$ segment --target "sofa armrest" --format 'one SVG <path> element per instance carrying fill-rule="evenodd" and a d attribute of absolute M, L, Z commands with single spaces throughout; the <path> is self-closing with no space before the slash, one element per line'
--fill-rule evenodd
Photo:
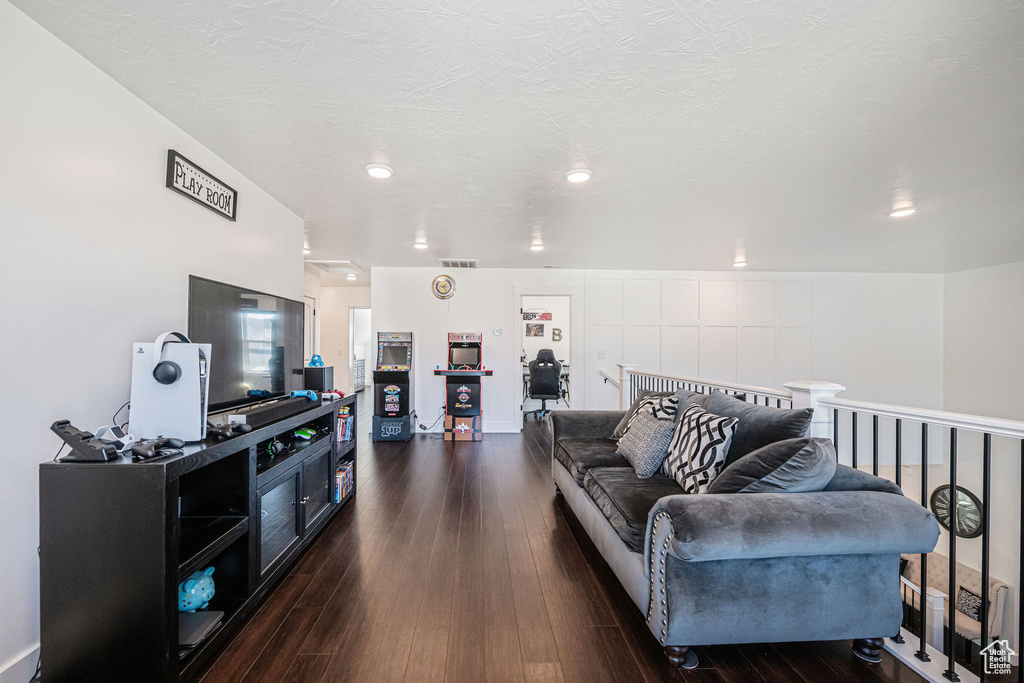
<path fill-rule="evenodd" d="M 625 414 L 624 411 L 570 410 L 563 411 L 552 411 L 550 415 L 552 430 L 552 443 L 553 449 L 560 440 L 580 438 L 606 439 L 610 438 L 619 422 Z"/>
<path fill-rule="evenodd" d="M 933 514 L 922 506 L 904 497 L 876 491 L 849 492 L 718 494 L 674 495 L 660 499 L 651 511 L 648 521 L 646 552 L 650 552 L 653 521 L 660 516 L 671 519 L 672 533 L 669 552 L 681 560 L 694 562 L 715 560 L 828 555 L 926 553 L 933 550 L 938 539 L 939 529 Z"/>

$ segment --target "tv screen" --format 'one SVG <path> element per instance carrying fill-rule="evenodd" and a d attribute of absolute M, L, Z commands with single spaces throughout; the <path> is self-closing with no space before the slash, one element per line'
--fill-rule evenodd
<path fill-rule="evenodd" d="M 303 388 L 303 327 L 304 305 L 300 302 L 190 275 L 188 336 L 195 343 L 212 344 L 209 375 L 209 407 L 210 411 L 237 406 L 270 396 L 278 396 Z"/>
<path fill-rule="evenodd" d="M 479 364 L 479 348 L 451 348 L 451 362 L 457 369 L 463 366 L 475 366 Z"/>
<path fill-rule="evenodd" d="M 408 360 L 408 355 L 407 346 L 403 345 L 399 346 L 395 345 L 385 345 L 383 348 L 382 365 L 389 366 L 403 366 L 407 364 Z"/>

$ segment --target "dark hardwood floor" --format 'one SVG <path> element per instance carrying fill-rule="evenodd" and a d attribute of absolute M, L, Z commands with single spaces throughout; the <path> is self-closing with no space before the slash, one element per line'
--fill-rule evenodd
<path fill-rule="evenodd" d="M 881 664 L 869 665 L 851 655 L 849 642 L 699 647 L 700 668 L 682 673 L 670 667 L 640 613 L 579 529 L 572 513 L 559 507 L 550 474 L 548 433 L 543 424 L 531 419 L 522 435 L 488 434 L 484 442 L 452 444 L 424 435 L 406 443 L 369 443 L 367 424 L 359 424 L 357 499 L 338 515 L 203 676 L 202 683 L 271 681 L 306 682 L 349 681 L 581 681 L 644 681 L 727 682 L 922 681 L 920 677 L 885 652 Z"/>

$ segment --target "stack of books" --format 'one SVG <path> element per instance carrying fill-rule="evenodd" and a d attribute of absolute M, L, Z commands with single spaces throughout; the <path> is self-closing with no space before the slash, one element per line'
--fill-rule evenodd
<path fill-rule="evenodd" d="M 335 502 L 339 503 L 347 497 L 352 491 L 354 484 L 354 467 L 351 461 L 346 463 L 339 463 L 336 475 L 336 498 Z"/>
<path fill-rule="evenodd" d="M 352 441 L 354 429 L 354 416 L 348 414 L 348 407 L 341 409 L 346 412 L 339 415 L 338 441 L 343 442 Z"/>

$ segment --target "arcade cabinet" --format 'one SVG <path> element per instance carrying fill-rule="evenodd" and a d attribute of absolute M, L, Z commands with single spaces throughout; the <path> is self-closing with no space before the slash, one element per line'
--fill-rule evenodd
<path fill-rule="evenodd" d="M 493 371 L 484 369 L 481 360 L 482 333 L 448 333 L 448 364 L 446 370 L 436 369 L 433 374 L 446 377 L 446 395 L 444 439 L 448 441 L 482 441 L 482 420 L 480 382 L 481 377 L 493 375 Z"/>
<path fill-rule="evenodd" d="M 374 411 L 371 436 L 373 441 L 390 441 L 409 440 L 413 433 L 415 413 L 413 403 L 412 332 L 389 333 L 379 332 L 376 368 L 373 372 Z"/>

